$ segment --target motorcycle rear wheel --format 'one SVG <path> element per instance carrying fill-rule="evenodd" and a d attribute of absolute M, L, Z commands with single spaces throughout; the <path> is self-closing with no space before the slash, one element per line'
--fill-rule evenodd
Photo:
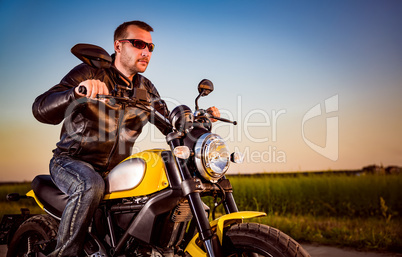
<path fill-rule="evenodd" d="M 302 246 L 289 236 L 277 229 L 262 224 L 252 223 L 242 223 L 231 226 L 226 232 L 223 241 L 223 248 L 224 256 L 259 256 L 282 257 L 306 257 L 311 256 L 302 247 Z"/>
<path fill-rule="evenodd" d="M 44 214 L 42 215 L 36 215 L 28 219 L 18 228 L 13 237 L 8 247 L 7 257 L 23 257 L 31 251 L 34 244 L 41 241 L 47 241 L 55 238 L 57 234 L 58 228 L 58 222 L 49 215 Z"/>

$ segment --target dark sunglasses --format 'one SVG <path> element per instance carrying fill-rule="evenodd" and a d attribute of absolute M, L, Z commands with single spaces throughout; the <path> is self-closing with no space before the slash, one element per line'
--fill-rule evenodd
<path fill-rule="evenodd" d="M 148 43 L 138 39 L 123 39 L 121 40 L 117 40 L 120 42 L 126 41 L 130 42 L 133 46 L 134 47 L 138 49 L 146 49 L 144 48 L 148 47 L 149 52 L 153 52 L 154 48 L 155 48 L 155 44 L 151 43 Z"/>

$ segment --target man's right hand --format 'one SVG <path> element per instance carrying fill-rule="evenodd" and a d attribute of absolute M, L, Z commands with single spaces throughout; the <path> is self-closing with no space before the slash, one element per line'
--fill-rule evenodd
<path fill-rule="evenodd" d="M 109 91 L 105 83 L 100 81 L 101 80 L 88 80 L 81 82 L 75 89 L 75 94 L 78 96 L 85 97 L 93 99 L 96 99 L 97 94 L 102 95 L 109 95 Z M 79 92 L 79 88 L 82 86 L 86 88 L 86 94 L 83 94 Z"/>

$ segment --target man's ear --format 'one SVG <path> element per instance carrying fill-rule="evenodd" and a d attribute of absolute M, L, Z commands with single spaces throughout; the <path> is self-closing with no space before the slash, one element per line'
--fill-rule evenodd
<path fill-rule="evenodd" d="M 120 53 L 121 49 L 121 42 L 117 40 L 114 42 L 114 49 L 117 54 L 117 52 Z"/>

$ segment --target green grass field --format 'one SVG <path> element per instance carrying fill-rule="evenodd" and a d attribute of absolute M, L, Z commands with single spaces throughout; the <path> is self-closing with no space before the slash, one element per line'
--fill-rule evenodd
<path fill-rule="evenodd" d="M 281 175 L 263 174 L 247 176 L 242 175 L 234 176 L 228 176 L 233 186 L 233 193 L 238 205 L 239 210 L 253 210 L 266 212 L 267 216 L 256 221 L 278 228 L 298 241 L 340 246 L 346 246 L 358 249 L 402 252 L 402 174 L 396 175 L 376 175 L 372 174 L 362 175 L 343 173 L 328 173 L 321 174 L 307 173 L 303 174 Z"/>
<path fill-rule="evenodd" d="M 279 229 L 301 242 L 310 242 L 329 245 L 353 247 L 357 249 L 402 252 L 402 174 L 396 175 L 361 175 L 338 173 L 293 175 L 272 175 L 228 176 L 233 186 L 234 194 L 239 210 L 249 210 L 266 212 L 268 216 L 255 220 Z M 12 203 L 6 201 L 5 196 L 11 192 L 26 193 L 29 189 L 29 184 L 8 184 L 0 185 L 0 217 L 4 214 L 18 213 L 21 206 L 30 208 L 32 214 L 42 212 L 35 204 L 33 200 L 22 200 Z"/>
<path fill-rule="evenodd" d="M 286 215 L 308 215 L 324 217 L 336 217 L 365 218 L 374 217 L 387 219 L 398 218 L 402 218 L 402 174 L 398 175 L 363 175 L 359 176 L 342 173 L 329 173 L 327 174 L 315 174 L 288 176 L 270 175 L 238 176 L 231 176 L 229 177 L 234 189 L 234 195 L 238 203 L 239 209 L 248 210 L 260 210 L 272 214 L 281 216 Z"/>

